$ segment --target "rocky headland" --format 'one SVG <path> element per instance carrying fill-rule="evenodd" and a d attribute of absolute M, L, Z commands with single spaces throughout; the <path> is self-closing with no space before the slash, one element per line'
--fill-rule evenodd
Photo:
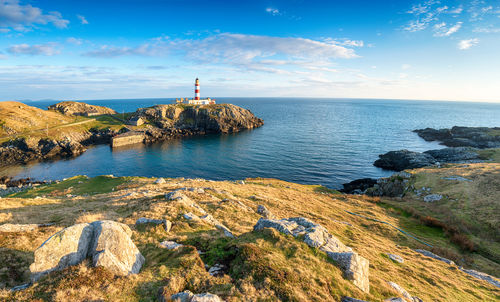
<path fill-rule="evenodd" d="M 226 104 L 196 106 L 179 104 L 167 105 L 159 105 L 148 108 L 140 108 L 135 112 L 124 115 L 118 114 L 112 109 L 75 102 L 63 102 L 50 106 L 48 110 L 43 110 L 15 102 L 0 102 L 0 167 L 17 164 L 23 164 L 31 161 L 72 157 L 82 154 L 88 147 L 98 144 L 109 144 L 115 136 L 128 132 L 140 133 L 143 143 L 151 143 L 174 138 L 211 133 L 232 133 L 263 126 L 263 121 L 253 115 L 250 111 L 234 105 Z M 39 120 L 46 121 L 40 124 Z"/>
<path fill-rule="evenodd" d="M 106 107 L 92 105 L 81 102 L 65 101 L 49 106 L 48 109 L 49 110 L 57 111 L 63 114 L 73 116 L 94 116 L 108 114 L 114 114 L 118 113 L 114 110 Z"/>

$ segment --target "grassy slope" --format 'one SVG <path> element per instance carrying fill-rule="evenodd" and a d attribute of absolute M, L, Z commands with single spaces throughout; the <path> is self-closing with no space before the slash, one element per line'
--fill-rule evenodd
<path fill-rule="evenodd" d="M 455 248 L 441 229 L 422 225 L 417 219 L 374 198 L 336 194 L 317 186 L 307 186 L 269 179 L 248 179 L 244 185 L 231 182 L 217 182 L 170 179 L 164 184 L 156 185 L 153 179 L 101 177 L 97 178 L 75 177 L 60 183 L 41 187 L 15 196 L 18 198 L 4 198 L 0 204 L 0 223 L 38 223 L 55 222 L 56 225 L 23 234 L 0 234 L 0 284 L 10 287 L 25 282 L 29 276 L 28 267 L 33 260 L 33 251 L 52 234 L 66 226 L 101 219 L 109 219 L 129 224 L 133 230 L 133 240 L 146 258 L 146 264 L 137 276 L 115 278 L 104 270 L 89 268 L 84 264 L 51 274 L 27 290 L 15 293 L 0 290 L 0 297 L 21 300 L 37 299 L 62 301 L 91 300 L 155 301 L 158 289 L 166 285 L 165 292 L 175 292 L 187 289 L 197 292 L 211 291 L 233 302 L 251 297 L 265 300 L 316 301 L 338 300 L 344 295 L 372 301 L 379 301 L 391 296 L 398 296 L 385 283 L 392 280 L 425 301 L 494 301 L 500 299 L 500 291 L 487 283 L 476 279 L 442 262 L 422 256 L 410 249 L 423 246 L 387 225 L 348 214 L 346 210 L 382 220 L 411 231 L 425 241 L 451 248 Z M 322 224 L 333 234 L 370 261 L 370 294 L 365 294 L 344 278 L 338 268 L 323 253 L 309 247 L 299 240 L 272 231 L 251 232 L 260 216 L 254 212 L 258 204 L 263 204 L 279 217 L 304 216 Z M 200 195 L 187 190 L 186 194 L 234 232 L 239 238 L 230 240 L 223 237 L 219 231 L 206 224 L 189 222 L 182 218 L 182 213 L 197 211 L 180 203 L 165 201 L 164 193 L 180 187 L 213 188 Z M 136 229 L 133 224 L 138 217 L 167 218 L 174 222 L 173 230 L 167 234 L 159 227 Z M 226 263 L 230 268 L 228 274 L 220 278 L 209 276 L 203 264 Z M 173 251 L 157 248 L 157 242 L 167 239 L 185 243 L 186 247 Z M 399 254 L 406 260 L 402 265 L 388 259 L 385 253 Z M 242 208 L 235 200 L 247 206 Z M 200 257 L 196 250 L 204 252 Z"/>
<path fill-rule="evenodd" d="M 462 249 L 451 247 L 450 252 L 455 253 L 465 250 L 477 251 L 473 253 L 466 253 L 465 262 L 469 262 L 471 266 L 489 273 L 499 275 L 500 269 L 500 212 L 500 203 L 498 199 L 500 195 L 500 163 L 481 163 L 479 164 L 457 165 L 448 165 L 442 168 L 424 168 L 411 171 L 413 175 L 412 184 L 418 189 L 423 187 L 431 188 L 431 193 L 441 194 L 445 197 L 438 202 L 428 203 L 424 202 L 421 197 L 409 191 L 402 200 L 392 199 L 384 199 L 383 202 L 403 211 L 411 213 L 415 216 L 426 217 L 427 224 L 436 224 L 443 223 L 445 229 L 452 228 L 447 237 L 451 237 L 456 242 L 462 245 Z M 451 180 L 446 178 L 461 176 L 468 180 Z"/>
<path fill-rule="evenodd" d="M 123 114 L 115 114 L 114 117 L 110 115 L 104 115 L 92 117 L 74 116 L 67 116 L 55 111 L 44 110 L 17 102 L 0 102 L 0 143 L 16 137 L 52 138 L 59 139 L 69 135 L 88 132 L 91 128 L 103 129 L 108 128 L 115 130 L 119 130 L 125 125 L 121 120 Z M 13 133 L 7 133 L 6 128 L 12 129 Z"/>

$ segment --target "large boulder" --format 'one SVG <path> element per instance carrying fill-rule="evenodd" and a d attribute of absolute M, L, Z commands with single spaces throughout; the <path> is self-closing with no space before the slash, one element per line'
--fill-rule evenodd
<path fill-rule="evenodd" d="M 69 266 L 77 264 L 81 262 L 87 257 L 93 236 L 93 225 L 86 223 L 82 223 L 66 228 L 55 234 L 48 239 L 39 247 L 34 251 L 34 263 L 30 265 L 31 277 L 32 281 L 36 281 L 42 276 L 56 270 L 61 270 Z"/>
<path fill-rule="evenodd" d="M 352 280 L 354 284 L 364 291 L 369 293 L 369 261 L 356 253 L 349 247 L 345 245 L 333 235 L 329 234 L 328 230 L 322 226 L 313 222 L 306 218 L 300 217 L 294 217 L 280 220 L 260 218 L 254 228 L 255 231 L 261 230 L 265 228 L 273 228 L 282 233 L 296 237 L 303 236 L 304 243 L 314 248 L 318 248 L 326 253 L 330 258 L 336 262 L 343 272 L 346 279 Z"/>
<path fill-rule="evenodd" d="M 36 281 L 42 276 L 53 271 L 61 270 L 69 266 L 78 264 L 88 257 L 92 257 L 92 262 L 94 266 L 100 266 L 104 267 L 117 275 L 125 275 L 138 273 L 144 262 L 144 258 L 130 238 L 132 232 L 129 227 L 123 224 L 111 221 L 94 221 L 96 222 L 79 224 L 66 228 L 55 234 L 45 241 L 40 247 L 35 250 L 34 256 L 34 262 L 30 267 L 32 281 Z"/>
<path fill-rule="evenodd" d="M 412 169 L 419 168 L 432 165 L 436 163 L 436 161 L 431 155 L 423 153 L 410 151 L 405 149 L 406 150 L 392 151 L 379 155 L 379 159 L 374 162 L 374 166 L 389 170 L 400 171 L 407 169 Z"/>
<path fill-rule="evenodd" d="M 144 258 L 130 238 L 132 232 L 129 227 L 123 224 L 111 221 L 97 221 L 92 223 L 94 230 L 92 244 L 89 252 L 92 257 L 94 266 L 102 266 L 114 273 L 114 274 L 123 276 L 131 274 L 137 274 L 140 270 L 145 260 Z"/>

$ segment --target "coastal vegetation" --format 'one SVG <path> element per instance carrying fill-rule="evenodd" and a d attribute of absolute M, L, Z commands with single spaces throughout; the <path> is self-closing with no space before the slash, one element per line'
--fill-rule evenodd
<path fill-rule="evenodd" d="M 345 296 L 370 301 L 378 301 L 402 295 L 387 282 L 393 282 L 424 301 L 448 300 L 461 301 L 494 301 L 500 298 L 500 290 L 486 281 L 473 277 L 458 267 L 420 254 L 416 249 L 426 249 L 444 257 L 451 257 L 460 265 L 498 276 L 498 263 L 480 254 L 480 248 L 488 236 L 486 229 L 495 225 L 493 207 L 498 207 L 499 191 L 489 188 L 487 197 L 478 199 L 487 184 L 493 184 L 498 178 L 499 164 L 488 163 L 467 166 L 451 165 L 440 169 L 426 168 L 410 171 L 413 186 L 432 186 L 432 192 L 448 194 L 444 202 L 425 203 L 411 194 L 402 199 L 343 194 L 319 186 L 301 185 L 273 179 L 252 179 L 216 182 L 199 179 L 160 179 L 104 176 L 93 178 L 78 176 L 59 182 L 44 185 L 2 198 L 0 205 L 0 223 L 41 225 L 28 232 L 0 232 L 0 266 L 1 298 L 8 300 L 48 300 L 67 301 L 95 299 L 131 301 L 156 301 L 185 290 L 197 293 L 210 292 L 230 301 L 253 300 L 318 301 L 333 300 L 339 301 Z M 29 265 L 34 262 L 33 253 L 50 235 L 74 224 L 92 222 L 98 220 L 111 220 L 126 224 L 131 228 L 133 241 L 146 260 L 139 274 L 121 277 L 102 267 L 94 267 L 87 261 L 49 274 L 23 290 L 13 291 L 8 289 L 29 282 Z M 338 264 L 320 250 L 304 243 L 302 237 L 295 238 L 268 227 L 258 232 L 254 227 L 261 216 L 271 214 L 277 218 L 304 217 L 326 228 L 330 233 L 370 262 L 370 292 L 364 292 L 344 276 Z M 447 234 L 448 229 L 432 220 L 448 223 L 443 217 L 447 210 L 452 213 L 457 229 L 460 222 L 469 223 L 473 215 L 490 224 L 481 227 L 476 224 L 465 225 L 474 236 L 470 235 L 476 247 L 473 251 L 464 249 Z M 172 221 L 172 227 L 168 232 L 160 225 L 141 226 L 136 223 L 141 217 Z M 190 219 L 186 217 L 201 217 L 206 213 L 221 223 L 236 237 L 230 237 L 203 219 Z M 461 181 L 441 179 L 450 175 L 474 179 L 463 189 Z M 183 245 L 170 251 L 158 244 L 166 239 Z M 469 205 L 467 216 L 458 214 L 457 203 Z M 497 242 L 487 246 L 491 253 L 498 255 Z M 392 260 L 387 254 L 400 256 L 404 261 L 400 263 Z M 207 271 L 214 266 L 222 267 L 214 276 Z M 265 206 L 267 213 L 261 212 L 258 206 Z"/>

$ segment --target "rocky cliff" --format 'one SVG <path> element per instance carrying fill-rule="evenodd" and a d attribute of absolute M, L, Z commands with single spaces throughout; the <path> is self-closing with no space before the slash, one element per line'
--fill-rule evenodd
<path fill-rule="evenodd" d="M 230 104 L 203 105 L 199 106 L 180 104 L 173 104 L 171 105 L 157 105 L 152 107 L 139 109 L 131 116 L 130 120 L 136 119 L 140 119 L 161 129 L 166 129 L 171 130 L 173 129 L 201 131 L 208 133 L 231 133 L 238 132 L 245 129 L 252 129 L 263 125 L 263 120 L 256 117 L 253 113 L 246 109 Z"/>
<path fill-rule="evenodd" d="M 65 101 L 49 106 L 48 109 L 53 111 L 57 111 L 65 115 L 93 116 L 107 114 L 115 114 L 118 113 L 114 110 L 106 107 L 100 106 L 90 105 L 85 103 L 79 102 L 69 101 Z"/>

